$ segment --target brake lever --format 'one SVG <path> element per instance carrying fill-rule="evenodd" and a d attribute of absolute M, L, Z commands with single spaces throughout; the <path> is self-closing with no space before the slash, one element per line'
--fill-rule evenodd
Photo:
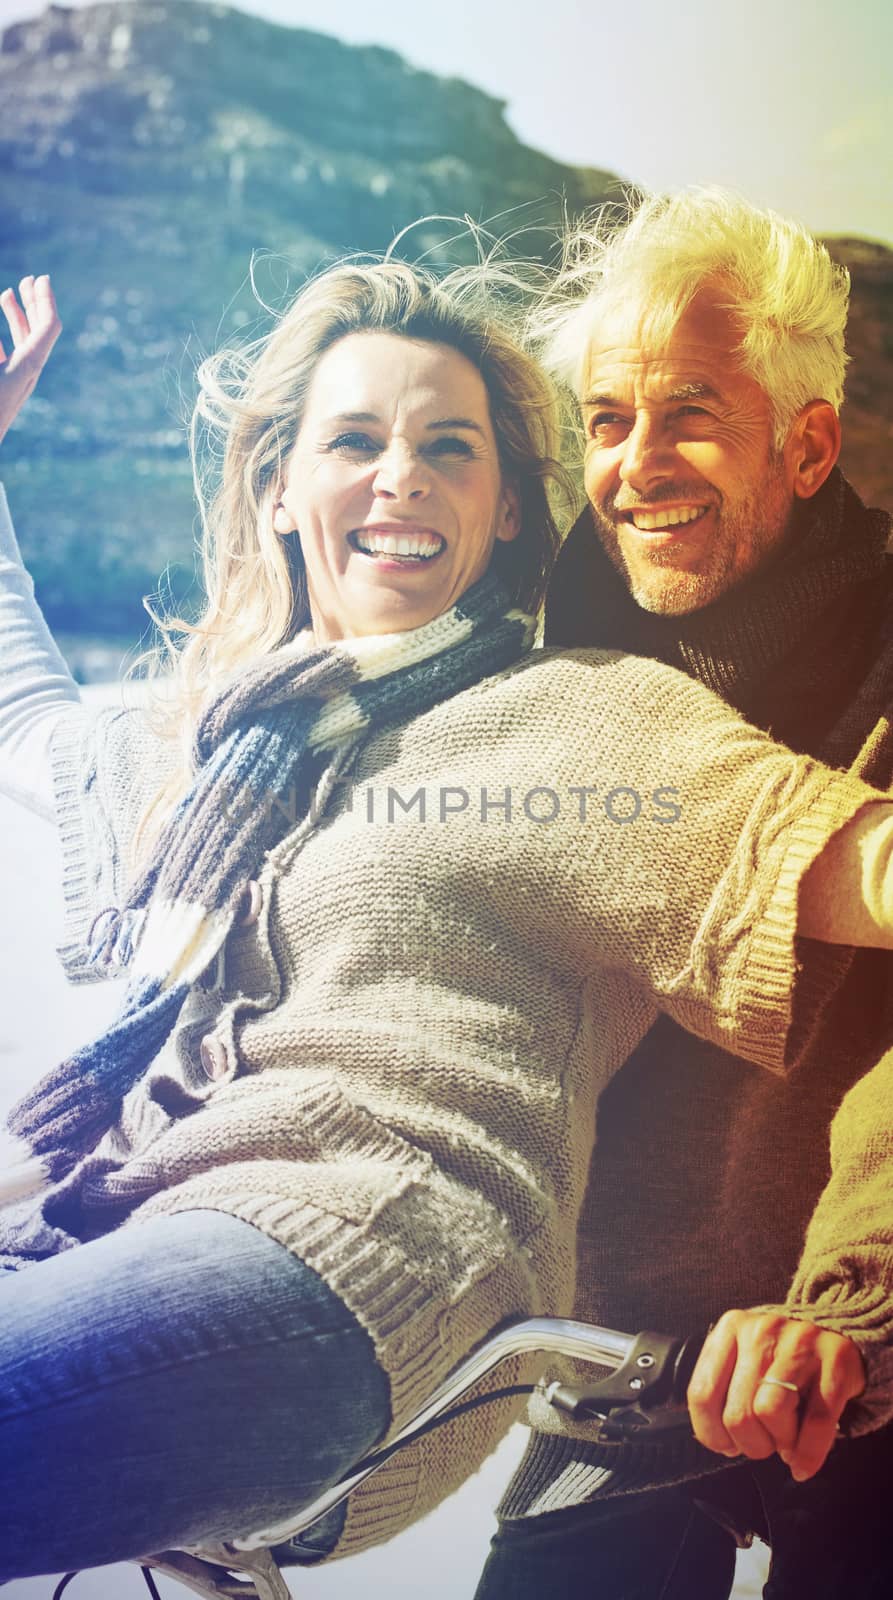
<path fill-rule="evenodd" d="M 661 1435 L 689 1426 L 685 1395 L 706 1334 L 698 1334 L 682 1339 L 645 1331 L 638 1334 L 628 1354 L 620 1365 L 606 1377 L 591 1385 L 577 1387 L 557 1382 L 546 1386 L 545 1395 L 548 1402 L 576 1419 L 590 1418 L 602 1423 L 597 1438 L 599 1443 L 618 1443 L 631 1438 L 640 1438 L 645 1433 Z"/>

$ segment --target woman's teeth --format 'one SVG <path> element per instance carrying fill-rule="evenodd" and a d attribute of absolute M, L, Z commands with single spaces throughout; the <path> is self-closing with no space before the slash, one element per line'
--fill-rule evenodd
<path fill-rule="evenodd" d="M 429 559 L 439 553 L 443 546 L 443 541 L 437 537 L 417 534 L 408 535 L 368 532 L 353 535 L 358 549 L 365 553 L 374 555 L 382 554 L 406 558 Z"/>
<path fill-rule="evenodd" d="M 630 512 L 630 519 L 635 527 L 641 531 L 650 531 L 688 524 L 702 516 L 708 508 L 704 506 L 686 506 L 652 512 L 636 511 Z"/>

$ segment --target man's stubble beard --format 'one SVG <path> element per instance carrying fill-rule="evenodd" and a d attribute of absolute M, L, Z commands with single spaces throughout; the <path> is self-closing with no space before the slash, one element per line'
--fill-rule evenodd
<path fill-rule="evenodd" d="M 792 509 L 782 473 L 783 460 L 780 453 L 768 463 L 767 477 L 760 490 L 730 507 L 726 501 L 716 501 L 717 525 L 712 540 L 702 559 L 700 572 L 677 568 L 672 546 L 657 549 L 647 556 L 647 573 L 629 568 L 620 547 L 616 525 L 612 517 L 613 497 L 606 502 L 607 512 L 600 505 L 591 504 L 596 531 L 606 553 L 639 608 L 654 615 L 684 615 L 712 604 L 779 552 L 792 523 Z M 639 506 L 653 508 L 665 500 L 684 498 L 686 491 L 674 485 L 663 494 L 659 492 L 638 501 Z M 675 575 L 668 584 L 661 575 L 668 571 Z M 695 503 L 699 497 L 697 492 L 690 497 Z"/>

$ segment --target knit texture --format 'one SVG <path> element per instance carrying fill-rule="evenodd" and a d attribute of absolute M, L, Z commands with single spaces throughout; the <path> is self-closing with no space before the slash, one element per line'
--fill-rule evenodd
<path fill-rule="evenodd" d="M 488 576 L 472 587 L 452 609 L 411 633 L 313 648 L 286 646 L 225 685 L 203 715 L 193 746 L 194 781 L 161 832 L 151 860 L 127 895 L 125 908 L 106 911 L 90 959 L 101 959 L 109 947 L 133 971 L 119 1017 L 98 1040 L 82 1048 L 41 1080 L 12 1110 L 7 1125 L 22 1144 L 21 1160 L 0 1177 L 0 1200 L 24 1192 L 23 1176 L 59 1180 L 111 1125 L 126 1094 L 165 1043 L 194 982 L 217 956 L 233 925 L 244 890 L 270 840 L 271 823 L 282 833 L 290 820 L 286 809 L 267 802 L 302 783 L 307 759 L 356 735 L 412 716 L 519 657 L 532 644 L 533 621 L 510 606 L 498 584 Z M 235 813 L 230 802 L 235 794 L 242 801 Z"/>
<path fill-rule="evenodd" d="M 52 821 L 54 811 L 48 740 L 52 726 L 65 717 L 78 719 L 80 693 L 36 603 L 33 580 L 25 568 L 10 517 L 4 487 L 0 484 L 0 689 L 0 792 Z"/>
<path fill-rule="evenodd" d="M 314 799 L 315 827 L 297 824 L 269 852 L 258 874 L 263 901 L 257 922 L 232 928 L 217 967 L 194 986 L 172 1035 L 102 1141 L 44 1200 L 38 1216 L 10 1217 L 10 1245 L 33 1257 L 160 1213 L 211 1206 L 250 1221 L 316 1269 L 368 1329 L 390 1382 L 394 1426 L 398 1428 L 456 1363 L 506 1317 L 571 1311 L 576 1278 L 575 1225 L 586 1188 L 598 1093 L 664 1008 L 685 1026 L 774 1070 L 789 1065 L 799 966 L 794 935 L 798 882 L 831 833 L 875 795 L 870 788 L 775 747 L 689 679 L 655 664 L 603 653 L 538 653 L 405 721 L 359 738 L 325 764 Z M 56 753 L 66 861 L 81 917 L 80 936 L 70 919 L 66 949 L 76 968 L 85 962 L 96 857 L 112 841 L 125 854 L 137 801 L 170 760 L 137 711 L 102 715 L 82 739 L 62 741 Z M 504 1402 L 392 1464 L 353 1497 L 340 1554 L 391 1535 L 458 1485 L 500 1438 L 515 1410 Z M 198 1047 L 211 1032 L 226 1070 L 209 1083 Z"/>
<path fill-rule="evenodd" d="M 847 1428 L 860 1433 L 893 1416 L 893 1207 L 889 1201 L 893 1119 L 888 1047 L 893 1039 L 893 967 L 885 952 L 822 950 L 803 940 L 800 997 L 813 1032 L 794 1077 L 782 1083 L 752 1069 L 740 1057 L 693 1038 L 667 1017 L 661 1018 L 604 1093 L 580 1234 L 580 1284 L 574 1315 L 609 1327 L 650 1327 L 683 1335 L 706 1326 L 729 1308 L 771 1304 L 854 1337 L 866 1363 L 869 1387 L 847 1411 Z M 610 641 L 684 666 L 794 747 L 853 770 L 883 789 L 893 784 L 893 562 L 885 555 L 891 518 L 865 508 L 838 471 L 814 500 L 803 504 L 793 544 L 768 568 L 705 610 L 676 618 L 651 616 L 635 606 L 596 539 L 587 510 L 563 548 L 547 608 L 547 639 L 579 645 Z M 499 1510 L 511 1518 L 711 1470 L 724 1464 L 691 1441 L 684 1462 L 662 1442 L 634 1461 L 626 1447 L 602 1447 L 536 1433 Z M 538 1426 L 553 1427 L 553 1416 L 539 1409 Z M 833 1133 L 834 1177 L 830 1178 L 829 1126 Z"/>

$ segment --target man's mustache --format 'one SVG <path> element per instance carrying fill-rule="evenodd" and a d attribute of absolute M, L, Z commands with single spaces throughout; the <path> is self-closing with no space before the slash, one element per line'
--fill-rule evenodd
<path fill-rule="evenodd" d="M 617 514 L 658 505 L 670 501 L 677 503 L 684 502 L 699 506 L 718 505 L 721 499 L 716 490 L 707 486 L 707 493 L 703 483 L 696 486 L 683 483 L 673 482 L 659 484 L 647 492 L 626 495 L 622 501 L 619 497 L 620 491 L 615 495 L 609 494 L 601 503 L 601 510 L 609 515 Z"/>

